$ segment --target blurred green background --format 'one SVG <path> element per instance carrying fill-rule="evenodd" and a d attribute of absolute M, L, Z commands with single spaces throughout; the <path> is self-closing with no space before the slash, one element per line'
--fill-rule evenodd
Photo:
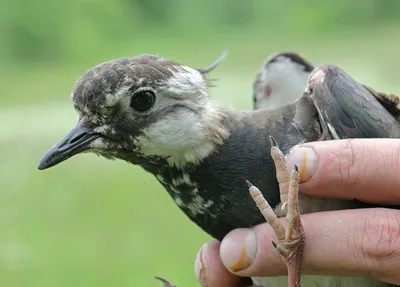
<path fill-rule="evenodd" d="M 197 286 L 193 270 L 193 262 L 199 247 L 210 238 L 186 218 L 152 176 L 135 167 L 119 161 L 109 161 L 90 155 L 81 155 L 43 173 L 36 169 L 39 157 L 75 124 L 76 116 L 70 102 L 70 92 L 77 78 L 95 64 L 118 57 L 149 53 L 169 57 L 193 67 L 206 67 L 226 48 L 230 55 L 212 75 L 219 80 L 211 95 L 219 102 L 241 108 L 251 108 L 251 84 L 256 72 L 269 54 L 282 50 L 296 50 L 316 64 L 330 63 L 339 65 L 360 81 L 380 90 L 400 94 L 399 70 L 400 28 L 400 0 L 321 1 L 205 0 L 200 1 L 178 0 L 47 0 L 35 1 L 19 0 L 9 1 L 1 0 L 0 7 L 0 286 L 52 286 L 162 286 L 153 279 L 154 275 L 164 276 L 182 287 Z"/>

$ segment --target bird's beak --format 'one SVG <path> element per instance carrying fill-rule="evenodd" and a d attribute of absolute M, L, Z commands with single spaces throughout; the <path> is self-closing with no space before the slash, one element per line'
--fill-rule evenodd
<path fill-rule="evenodd" d="M 65 136 L 54 146 L 48 151 L 45 154 L 40 161 L 38 168 L 39 170 L 43 170 L 51 167 L 58 164 L 79 153 L 88 149 L 90 143 L 102 135 L 99 134 L 90 129 L 79 124 L 73 129 Z"/>

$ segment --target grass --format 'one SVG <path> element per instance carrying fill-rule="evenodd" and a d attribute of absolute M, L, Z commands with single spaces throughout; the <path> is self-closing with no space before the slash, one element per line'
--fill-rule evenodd
<path fill-rule="evenodd" d="M 48 171 L 38 171 L 36 167 L 41 155 L 74 125 L 76 118 L 69 100 L 69 93 L 76 78 L 91 65 L 85 62 L 79 65 L 55 64 L 32 67 L 16 67 L 0 74 L 5 75 L 1 88 L 0 133 L 0 286 L 60 287 L 67 286 L 162 286 L 153 279 L 154 275 L 164 276 L 180 286 L 196 286 L 193 270 L 193 262 L 199 247 L 210 238 L 185 217 L 153 177 L 140 169 L 120 161 L 109 161 L 90 155 L 80 155 Z M 361 36 L 352 41 L 340 38 L 331 39 L 316 46 L 299 41 L 286 47 L 273 44 L 255 45 L 237 45 L 222 66 L 213 73 L 213 77 L 220 79 L 212 92 L 212 97 L 220 102 L 242 108 L 251 108 L 251 84 L 254 74 L 267 54 L 279 49 L 296 48 L 317 63 L 327 62 L 339 64 L 359 80 L 384 91 L 400 92 L 400 87 L 391 74 L 391 67 L 398 66 L 397 59 L 390 56 L 398 50 L 399 37 L 394 34 L 391 48 Z M 209 63 L 221 50 L 211 46 L 200 58 L 189 56 L 189 50 L 182 52 L 184 62 L 200 66 Z M 332 42 L 341 48 L 348 47 L 345 51 L 333 49 Z M 361 56 L 357 47 L 366 47 Z M 128 49 L 125 45 L 120 52 L 125 55 Z"/>
<path fill-rule="evenodd" d="M 22 152 L 11 154 L 1 166 L 1 185 L 2 195 L 0 228 L 2 232 L 0 243 L 0 286 L 152 286 L 152 276 L 157 274 L 169 277 L 179 282 L 193 283 L 192 268 L 187 263 L 192 262 L 196 251 L 207 238 L 188 220 L 184 217 L 152 177 L 137 168 L 132 168 L 121 162 L 107 162 L 87 156 L 83 156 L 45 173 L 34 170 L 40 152 L 37 148 L 35 153 Z M 181 241 L 182 236 L 189 240 Z"/>

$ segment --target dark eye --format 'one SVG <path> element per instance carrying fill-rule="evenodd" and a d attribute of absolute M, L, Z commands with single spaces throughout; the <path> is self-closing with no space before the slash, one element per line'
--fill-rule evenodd
<path fill-rule="evenodd" d="M 149 110 L 154 106 L 156 97 L 155 96 L 154 92 L 150 91 L 139 91 L 132 96 L 130 104 L 131 108 L 132 108 L 140 112 L 144 112 Z"/>

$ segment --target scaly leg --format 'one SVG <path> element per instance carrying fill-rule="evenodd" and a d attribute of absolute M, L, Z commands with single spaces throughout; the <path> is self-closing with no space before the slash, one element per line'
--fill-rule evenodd
<path fill-rule="evenodd" d="M 275 164 L 276 170 L 276 174 L 280 189 L 281 205 L 282 210 L 286 211 L 286 228 L 280 223 L 274 211 L 265 199 L 259 189 L 248 182 L 250 193 L 267 222 L 269 223 L 278 239 L 279 243 L 271 242 L 279 253 L 287 265 L 288 275 L 289 287 L 300 287 L 300 273 L 304 242 L 304 232 L 300 217 L 298 197 L 300 178 L 297 167 L 292 171 L 290 175 L 287 167 L 283 153 L 281 152 L 274 139 L 270 136 L 271 148 L 271 154 Z"/>

